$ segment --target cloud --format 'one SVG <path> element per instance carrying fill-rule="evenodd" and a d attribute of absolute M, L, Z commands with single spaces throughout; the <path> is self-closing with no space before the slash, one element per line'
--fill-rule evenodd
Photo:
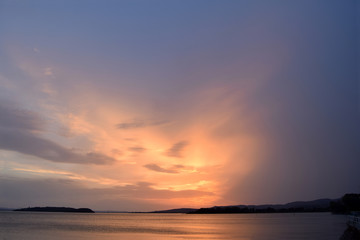
<path fill-rule="evenodd" d="M 51 140 L 43 138 L 36 133 L 40 130 L 44 130 L 45 121 L 37 114 L 30 111 L 17 108 L 14 104 L 8 103 L 0 103 L 0 149 L 17 152 L 33 156 L 55 162 L 89 164 L 109 164 L 116 160 L 100 153 L 92 152 L 85 154 L 79 154 L 56 143 Z"/>
<path fill-rule="evenodd" d="M 132 152 L 141 153 L 142 153 L 147 150 L 146 149 L 146 148 L 138 146 L 136 147 L 129 147 L 128 150 Z"/>
<path fill-rule="evenodd" d="M 141 128 L 151 126 L 156 126 L 165 124 L 169 122 L 169 121 L 164 120 L 160 121 L 148 121 L 139 119 L 135 119 L 128 122 L 123 122 L 116 125 L 116 128 L 121 129 L 130 129 Z"/>
<path fill-rule="evenodd" d="M 151 199 L 162 199 L 183 198 L 190 198 L 211 195 L 213 195 L 213 193 L 197 190 L 179 190 L 177 191 L 165 189 L 156 189 L 156 185 L 152 183 L 148 182 L 140 182 L 135 184 L 124 186 L 120 186 L 112 188 L 107 190 L 110 194 L 121 195 L 125 194 L 130 195 L 136 198 Z"/>
<path fill-rule="evenodd" d="M 29 132 L 16 130 L 11 130 L 0 128 L 0 149 L 19 152 L 20 153 L 29 155 L 55 162 L 71 163 L 86 164 L 107 164 L 111 163 L 116 160 L 100 153 L 92 152 L 85 154 L 79 154 L 70 149 L 65 148 L 62 146 L 52 141 L 38 136 Z"/>
<path fill-rule="evenodd" d="M 15 103 L 9 102 L 2 99 L 0 102 L 0 128 L 13 129 L 24 130 L 28 131 L 39 130 L 43 130 L 45 126 L 45 121 L 41 118 L 39 114 L 23 109 L 18 108 Z"/>
<path fill-rule="evenodd" d="M 146 126 L 145 122 L 141 120 L 132 120 L 134 121 L 120 123 L 115 126 L 119 129 L 127 129 L 140 128 Z"/>
<path fill-rule="evenodd" d="M 170 168 L 164 168 L 156 164 L 152 163 L 153 164 L 148 164 L 144 165 L 144 167 L 150 170 L 158 172 L 169 173 L 179 173 L 179 170 L 185 167 L 182 165 L 174 165 Z"/>
<path fill-rule="evenodd" d="M 183 157 L 182 153 L 184 149 L 189 143 L 186 141 L 181 141 L 176 143 L 173 146 L 167 150 L 165 154 L 166 155 L 170 157 L 182 158 Z"/>
<path fill-rule="evenodd" d="M 140 182 L 132 184 L 113 186 L 115 187 L 97 188 L 92 188 L 86 187 L 79 182 L 81 181 L 49 178 L 45 179 L 16 178 L 0 176 L 0 191 L 3 195 L 0 199 L 0 206 L 8 207 L 12 207 L 43 206 L 53 205 L 58 206 L 65 206 L 80 207 L 89 207 L 98 210 L 154 210 L 160 206 L 164 207 L 164 202 L 159 203 L 160 200 L 166 200 L 180 198 L 194 198 L 213 195 L 213 193 L 199 190 L 180 190 L 178 191 L 166 189 L 157 189 L 155 184 L 148 182 Z"/>
<path fill-rule="evenodd" d="M 49 77 L 53 78 L 54 80 L 55 76 L 55 75 L 52 67 L 46 67 L 48 68 L 44 68 L 43 71 L 43 75 Z"/>
<path fill-rule="evenodd" d="M 123 153 L 121 150 L 117 149 L 112 149 L 112 151 L 111 151 L 113 154 L 120 155 L 120 156 L 124 154 Z"/>

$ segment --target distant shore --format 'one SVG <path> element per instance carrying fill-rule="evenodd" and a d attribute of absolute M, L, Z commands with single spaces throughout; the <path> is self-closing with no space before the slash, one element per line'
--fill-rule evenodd
<path fill-rule="evenodd" d="M 67 212 L 86 213 L 94 213 L 94 211 L 88 208 L 78 208 L 62 207 L 28 207 L 30 208 L 26 208 L 16 209 L 12 211 L 22 211 L 39 212 Z"/>

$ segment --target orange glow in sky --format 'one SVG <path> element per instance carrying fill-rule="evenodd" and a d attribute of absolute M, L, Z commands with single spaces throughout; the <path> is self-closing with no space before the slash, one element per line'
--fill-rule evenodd
<path fill-rule="evenodd" d="M 346 192 L 358 191 L 359 148 L 358 119 L 358 49 L 355 1 L 201 1 L 111 1 L 104 4 L 100 1 L 27 1 L 5 1 L 0 6 L 0 207 L 53 206 L 89 207 L 100 210 L 144 211 L 188 207 L 210 207 L 214 205 L 282 203 L 289 201 L 339 197 Z M 333 179 L 341 179 L 337 184 L 328 185 Z"/>

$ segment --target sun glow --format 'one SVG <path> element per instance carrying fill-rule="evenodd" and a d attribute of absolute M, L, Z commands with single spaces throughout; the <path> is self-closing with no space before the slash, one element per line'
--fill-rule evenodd
<path fill-rule="evenodd" d="M 119 101 L 114 101 L 110 98 L 105 100 L 100 92 L 89 84 L 81 88 L 73 88 L 71 94 L 66 96 L 65 107 L 67 102 L 76 103 L 64 108 L 64 102 L 60 103 L 61 96 L 52 94 L 50 98 L 60 98 L 56 101 L 51 101 L 41 105 L 40 112 L 50 112 L 51 120 L 47 126 L 51 133 L 43 134 L 52 138 L 67 147 L 68 151 L 79 154 L 95 153 L 110 157 L 113 161 L 111 165 L 84 166 L 68 165 L 64 171 L 56 169 L 27 168 L 16 168 L 12 170 L 31 173 L 42 177 L 51 176 L 76 181 L 89 188 L 113 188 L 114 192 L 121 189 L 117 197 L 130 196 L 136 197 L 139 191 L 145 191 L 138 187 L 139 182 L 149 183 L 146 191 L 160 191 L 165 194 L 170 193 L 165 202 L 161 196 L 157 202 L 172 203 L 174 207 L 178 206 L 210 204 L 222 199 L 222 195 L 227 191 L 227 180 L 234 175 L 246 175 L 250 173 L 256 164 L 255 149 L 260 149 L 258 137 L 254 135 L 236 133 L 238 124 L 239 129 L 254 128 L 246 119 L 238 118 L 236 123 L 232 121 L 234 104 L 238 104 L 240 99 L 244 98 L 249 92 L 235 91 L 229 87 L 210 85 L 192 94 L 184 101 L 188 103 L 188 108 L 179 110 L 172 115 L 154 117 L 154 113 L 150 111 L 147 103 L 139 103 L 136 99 L 126 100 L 126 105 Z M 28 75 L 35 76 L 35 71 L 44 71 L 35 64 L 24 64 L 26 57 L 21 57 L 25 71 L 29 71 Z M 57 74 L 52 77 L 63 76 L 74 76 L 74 70 L 68 71 L 63 67 L 56 67 Z M 151 201 L 158 198 L 154 195 L 142 201 Z M 135 188 L 132 193 L 123 190 L 131 186 Z M 81 72 L 81 78 L 92 79 Z M 48 68 L 46 77 L 51 73 Z M 241 109 L 241 105 L 236 106 Z"/>

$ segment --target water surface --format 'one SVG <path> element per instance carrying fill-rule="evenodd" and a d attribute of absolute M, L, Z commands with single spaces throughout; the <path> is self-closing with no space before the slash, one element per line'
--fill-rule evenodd
<path fill-rule="evenodd" d="M 111 213 L 97 213 L 93 214 L 77 213 L 6 212 L 0 212 L 0 240 L 45 240 L 77 239 L 98 240 L 108 239 L 112 240 L 119 239 L 131 240 L 180 239 L 201 239 L 276 240 L 282 239 L 293 240 L 338 240 L 346 228 L 346 216 L 334 215 L 328 213 L 309 213 L 239 214 L 196 215 L 182 214 L 141 214 L 131 213 L 127 214 Z"/>

